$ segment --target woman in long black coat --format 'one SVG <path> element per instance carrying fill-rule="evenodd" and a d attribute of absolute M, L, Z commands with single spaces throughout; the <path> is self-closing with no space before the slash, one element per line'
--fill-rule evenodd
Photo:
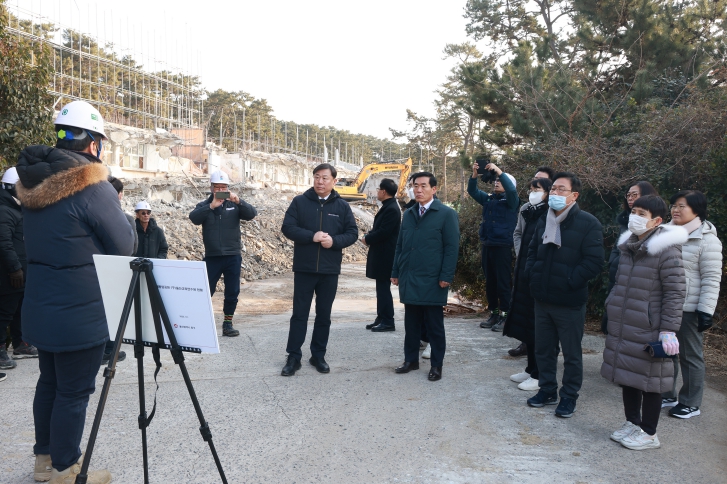
<path fill-rule="evenodd" d="M 538 220 L 545 215 L 548 209 L 548 197 L 552 182 L 546 178 L 538 178 L 530 182 L 529 199 L 531 206 L 520 212 L 519 216 L 523 218 L 524 226 L 520 248 L 516 261 L 511 308 L 503 329 L 503 335 L 517 339 L 527 346 L 527 366 L 524 372 L 513 375 L 509 379 L 518 383 L 518 388 L 529 391 L 538 390 L 538 370 L 534 352 L 535 347 L 534 340 L 535 335 L 534 320 L 534 300 L 531 295 L 529 286 L 525 281 L 524 274 L 528 249 L 531 240 L 534 235 Z"/>

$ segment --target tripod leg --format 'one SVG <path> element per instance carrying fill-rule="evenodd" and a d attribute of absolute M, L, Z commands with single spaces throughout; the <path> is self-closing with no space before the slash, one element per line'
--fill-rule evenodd
<path fill-rule="evenodd" d="M 179 366 L 193 405 L 200 423 L 200 432 L 204 440 L 209 446 L 223 484 L 227 484 L 227 480 L 212 439 L 212 435 L 208 424 L 205 419 L 184 361 L 183 353 L 177 341 L 171 324 L 151 269 L 145 271 L 151 306 L 155 324 L 158 334 L 160 331 L 160 325 L 163 324 L 170 342 L 172 355 L 175 363 Z M 159 341 L 160 345 L 165 342 Z"/>
<path fill-rule="evenodd" d="M 121 319 L 117 331 L 114 349 L 107 367 L 104 371 L 104 383 L 93 424 L 80 473 L 76 477 L 76 484 L 86 484 L 87 480 L 87 475 L 101 420 L 110 388 L 111 382 L 114 376 L 118 357 L 122 340 L 130 313 L 134 296 L 138 288 L 140 281 L 140 272 L 134 270 L 123 309 Z"/>
<path fill-rule="evenodd" d="M 141 293 L 140 284 L 136 284 L 134 296 L 136 302 L 135 307 L 135 336 L 134 353 L 137 363 L 140 414 L 139 413 L 138 422 L 142 437 L 143 464 L 144 482 L 145 484 L 149 483 L 148 462 L 147 430 L 148 422 L 145 401 L 144 372 L 143 357 L 144 359 L 144 347 L 141 312 Z"/>

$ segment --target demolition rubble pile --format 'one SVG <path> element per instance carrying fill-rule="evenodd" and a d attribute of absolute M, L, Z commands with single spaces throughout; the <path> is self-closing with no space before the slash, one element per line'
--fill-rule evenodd
<path fill-rule="evenodd" d="M 203 260 L 204 254 L 201 227 L 193 225 L 188 217 L 196 204 L 209 196 L 209 182 L 204 180 L 130 180 L 126 182 L 125 196 L 122 202 L 123 211 L 133 214 L 134 205 L 141 200 L 149 201 L 152 209 L 152 216 L 165 233 L 169 248 L 168 258 L 184 260 Z M 281 227 L 285 212 L 295 193 L 262 188 L 254 188 L 240 184 L 232 184 L 230 189 L 257 209 L 258 215 L 253 221 L 241 221 L 242 263 L 241 277 L 248 281 L 262 279 L 291 271 L 293 256 L 293 243 L 282 234 Z M 344 249 L 343 263 L 365 260 L 367 252 L 365 245 L 358 241 L 352 246 Z M 354 214 L 361 235 L 371 229 L 371 217 L 360 217 L 355 209 Z"/>

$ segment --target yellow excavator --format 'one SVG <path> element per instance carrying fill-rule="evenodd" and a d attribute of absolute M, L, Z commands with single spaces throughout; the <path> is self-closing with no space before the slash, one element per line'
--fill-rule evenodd
<path fill-rule="evenodd" d="M 364 166 L 354 179 L 339 179 L 335 189 L 344 200 L 351 201 L 367 200 L 367 195 L 364 191 L 365 183 L 369 177 L 377 173 L 400 171 L 399 177 L 398 188 L 396 199 L 401 200 L 405 197 L 407 180 L 411 173 L 412 167 L 412 159 L 408 158 L 404 163 L 393 162 L 377 163 L 372 163 Z"/>

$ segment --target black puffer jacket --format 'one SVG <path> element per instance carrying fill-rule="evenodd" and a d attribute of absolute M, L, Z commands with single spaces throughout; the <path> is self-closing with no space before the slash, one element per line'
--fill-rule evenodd
<path fill-rule="evenodd" d="M 366 277 L 373 279 L 390 279 L 395 255 L 397 241 L 401 223 L 401 211 L 395 198 L 391 198 L 384 201 L 381 207 L 375 216 L 371 231 L 364 237 L 369 248 L 366 267 Z"/>
<path fill-rule="evenodd" d="M 240 255 L 241 251 L 241 237 L 240 220 L 252 220 L 258 213 L 253 206 L 242 200 L 237 204 L 229 200 L 225 200 L 222 205 L 213 210 L 210 207 L 213 194 L 208 199 L 197 204 L 196 208 L 188 215 L 194 225 L 202 225 L 203 241 L 205 248 L 205 257 L 213 256 Z"/>
<path fill-rule="evenodd" d="M 135 225 L 138 236 L 138 248 L 134 257 L 167 259 L 168 247 L 166 239 L 163 230 L 157 224 L 154 218 L 151 218 L 145 232 L 138 219 L 136 219 Z"/>
<path fill-rule="evenodd" d="M 599 221 L 592 215 L 579 209 L 576 202 L 561 225 L 561 248 L 553 244 L 543 244 L 547 213 L 538 222 L 535 232 L 528 249 L 528 257 L 525 269 L 525 276 L 528 280 L 532 297 L 538 301 L 568 307 L 577 307 L 586 303 L 588 298 L 588 282 L 599 274 L 603 268 L 604 254 L 602 227 Z"/>
<path fill-rule="evenodd" d="M 538 222 L 548 210 L 548 203 L 542 203 L 536 206 L 529 205 L 526 209 L 520 212 L 524 227 L 521 235 L 520 248 L 516 261 L 512 295 L 511 309 L 507 316 L 506 322 L 503 328 L 503 335 L 515 338 L 529 345 L 534 344 L 534 301 L 531 295 L 530 288 L 526 281 L 525 270 L 529 245 L 535 233 Z"/>
<path fill-rule="evenodd" d="M 23 292 L 25 288 L 13 288 L 10 282 L 9 274 L 22 269 L 24 275 L 27 275 L 27 262 L 23 231 L 23 224 L 21 207 L 8 190 L 0 189 L 0 294 L 7 294 Z"/>
<path fill-rule="evenodd" d="M 610 252 L 608 264 L 609 266 L 609 279 L 608 294 L 614 286 L 620 258 L 621 252 L 618 246 L 618 237 L 616 242 L 615 242 L 611 252 Z M 619 228 L 619 237 L 623 234 L 628 231 L 628 223 L 630 214 L 630 210 L 624 210 L 617 216 L 615 221 Z"/>
<path fill-rule="evenodd" d="M 21 181 L 15 186 L 22 204 L 24 229 L 28 263 L 25 297 L 22 310 L 22 328 L 24 340 L 42 350 L 53 352 L 77 351 L 101 345 L 109 339 L 105 312 L 93 258 L 94 254 L 131 256 L 133 249 L 134 233 L 121 208 L 117 192 L 107 180 L 109 170 L 91 155 L 43 146 L 27 147 L 21 154 L 17 169 Z"/>
<path fill-rule="evenodd" d="M 286 211 L 282 227 L 283 234 L 295 243 L 294 249 L 293 272 L 302 272 L 328 274 L 340 274 L 343 248 L 353 245 L 356 241 L 358 236 L 358 229 L 349 204 L 341 198 L 334 189 L 326 201 L 321 202 L 314 189 L 310 188 L 302 194 L 295 197 Z M 319 231 L 327 232 L 333 239 L 333 245 L 327 249 L 319 243 L 313 241 L 314 234 Z"/>

